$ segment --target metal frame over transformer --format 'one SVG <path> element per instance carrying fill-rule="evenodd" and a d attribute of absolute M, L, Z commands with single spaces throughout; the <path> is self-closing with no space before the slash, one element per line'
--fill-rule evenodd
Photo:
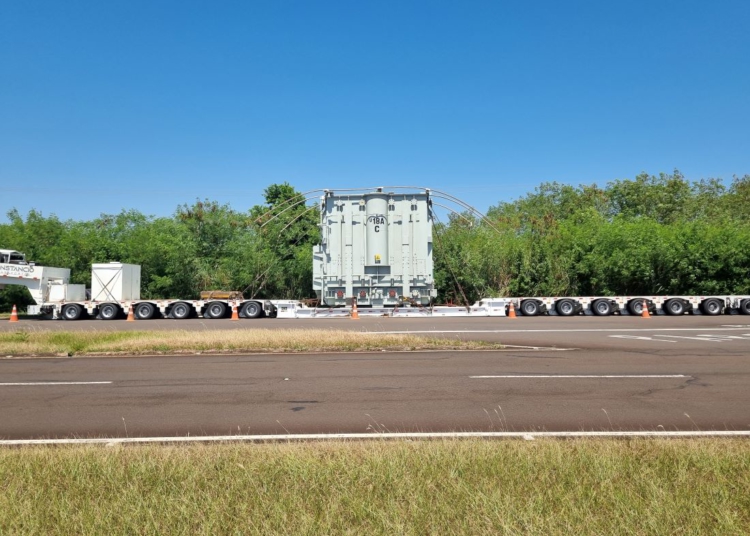
<path fill-rule="evenodd" d="M 354 297 L 360 307 L 394 307 L 408 304 L 428 306 L 436 295 L 433 273 L 433 243 L 430 189 L 407 193 L 394 193 L 378 188 L 364 193 L 336 193 L 327 189 L 320 198 L 320 221 L 321 243 L 313 247 L 313 288 L 322 305 L 332 307 L 349 305 Z"/>

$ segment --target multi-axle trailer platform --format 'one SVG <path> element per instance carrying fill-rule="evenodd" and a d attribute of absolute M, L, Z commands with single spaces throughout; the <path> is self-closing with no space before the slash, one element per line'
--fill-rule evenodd
<path fill-rule="evenodd" d="M 229 317 L 235 307 L 240 318 L 351 318 L 354 312 L 353 306 L 325 307 L 308 306 L 297 300 L 271 300 L 235 298 L 177 299 L 140 299 L 140 266 L 117 263 L 95 264 L 92 268 L 92 288 L 89 296 L 83 285 L 68 283 L 70 271 L 66 269 L 39 266 L 26 262 L 21 254 L 0 249 L 1 259 L 9 262 L 0 262 L 0 286 L 10 284 L 27 286 L 38 305 L 29 308 L 29 313 L 47 315 L 52 318 L 70 320 L 89 318 L 112 320 L 125 317 L 132 311 L 134 319 L 168 318 L 178 320 L 196 317 L 215 319 Z M 694 296 L 679 295 L 673 296 L 523 297 L 484 298 L 469 306 L 431 305 L 415 304 L 402 296 L 405 304 L 388 307 L 358 306 L 356 316 L 419 317 L 507 317 L 511 302 L 517 315 L 523 316 L 628 315 L 641 315 L 645 303 L 650 314 L 681 315 L 688 314 L 709 315 L 732 314 L 750 314 L 750 295 L 714 295 Z M 348 304 L 354 303 L 357 298 L 348 298 Z"/>
<path fill-rule="evenodd" d="M 542 315 L 561 316 L 591 315 L 595 316 L 624 315 L 642 316 L 644 303 L 651 315 L 670 315 L 677 316 L 687 314 L 705 315 L 734 314 L 750 314 L 750 296 L 629 296 L 625 297 L 559 297 L 485 298 L 468 307 L 447 305 L 397 307 L 393 308 L 357 308 L 356 316 L 423 317 L 453 317 L 482 316 L 507 317 L 512 302 L 515 314 L 522 316 L 537 316 Z M 352 307 L 332 308 L 313 308 L 296 301 L 271 300 L 277 318 L 342 318 L 351 317 L 354 311 Z"/>

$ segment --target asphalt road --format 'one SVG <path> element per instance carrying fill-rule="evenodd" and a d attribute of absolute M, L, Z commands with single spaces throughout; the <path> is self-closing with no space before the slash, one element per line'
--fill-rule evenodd
<path fill-rule="evenodd" d="M 699 430 L 750 430 L 750 316 L 697 317 L 622 318 L 412 319 L 209 321 L 92 322 L 21 322 L 22 329 L 140 329 L 165 326 L 183 329 L 321 328 L 366 331 L 410 331 L 449 337 L 477 338 L 542 349 L 509 348 L 499 352 L 436 352 L 352 354 L 29 359 L 0 360 L 0 434 L 1 438 L 100 437 L 351 432 L 458 431 Z"/>

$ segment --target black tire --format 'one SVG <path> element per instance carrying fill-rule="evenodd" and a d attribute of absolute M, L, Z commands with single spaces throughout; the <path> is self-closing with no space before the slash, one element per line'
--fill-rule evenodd
<path fill-rule="evenodd" d="M 67 304 L 62 307 L 61 314 L 62 318 L 66 320 L 77 320 L 81 318 L 83 311 L 82 307 L 76 304 Z"/>
<path fill-rule="evenodd" d="M 722 314 L 724 309 L 724 304 L 722 300 L 715 298 L 705 299 L 701 304 L 701 309 L 704 315 L 714 316 Z"/>
<path fill-rule="evenodd" d="M 686 308 L 685 303 L 680 299 L 673 298 L 666 301 L 662 307 L 665 312 L 670 315 L 677 316 L 685 314 Z"/>
<path fill-rule="evenodd" d="M 573 300 L 567 299 L 556 301 L 555 308 L 559 316 L 572 316 L 576 314 L 576 304 Z"/>
<path fill-rule="evenodd" d="M 628 302 L 627 308 L 631 315 L 640 316 L 643 314 L 643 309 L 644 299 L 633 299 Z"/>
<path fill-rule="evenodd" d="M 750 315 L 750 299 L 745 299 L 740 302 L 740 306 L 739 309 L 741 313 L 741 314 Z"/>
<path fill-rule="evenodd" d="M 120 310 L 119 306 L 115 304 L 110 303 L 106 303 L 99 306 L 99 315 L 102 320 L 113 320 L 117 318 L 119 314 Z"/>
<path fill-rule="evenodd" d="M 183 302 L 176 302 L 172 307 L 170 312 L 171 316 L 175 319 L 185 319 L 189 318 L 192 314 L 193 309 L 191 305 L 187 303 Z"/>
<path fill-rule="evenodd" d="M 253 319 L 261 316 L 263 312 L 262 306 L 258 302 L 250 301 L 243 304 L 240 311 L 240 316 Z"/>
<path fill-rule="evenodd" d="M 134 311 L 134 315 L 136 319 L 141 320 L 148 320 L 154 317 L 156 309 L 153 304 L 145 302 L 143 303 L 139 303 L 135 306 Z"/>
<path fill-rule="evenodd" d="M 599 316 L 608 316 L 613 313 L 613 309 L 612 305 L 608 300 L 604 299 L 600 299 L 594 301 L 591 305 L 591 309 L 594 315 Z"/>
<path fill-rule="evenodd" d="M 206 318 L 214 319 L 218 319 L 222 318 L 226 315 L 227 309 L 227 305 L 222 302 L 211 302 L 205 307 L 203 315 Z"/>
<path fill-rule="evenodd" d="M 539 315 L 540 311 L 539 302 L 535 300 L 523 300 L 520 305 L 521 313 L 525 316 L 535 316 Z"/>

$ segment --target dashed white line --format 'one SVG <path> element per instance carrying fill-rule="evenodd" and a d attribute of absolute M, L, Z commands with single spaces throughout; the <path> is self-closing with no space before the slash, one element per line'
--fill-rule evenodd
<path fill-rule="evenodd" d="M 632 340 L 643 340 L 656 341 L 668 343 L 675 343 L 678 341 L 663 339 L 655 339 L 651 337 L 638 336 L 632 335 L 609 335 L 610 338 L 618 338 Z"/>
<path fill-rule="evenodd" d="M 700 335 L 696 337 L 692 337 L 676 335 L 667 335 L 657 334 L 654 336 L 662 337 L 666 337 L 679 339 L 690 340 L 696 340 L 706 342 L 724 342 L 727 340 L 722 338 L 712 337 L 709 335 Z"/>
<path fill-rule="evenodd" d="M 542 379 L 576 379 L 580 378 L 587 379 L 619 379 L 623 378 L 627 379 L 656 378 L 685 378 L 690 376 L 680 374 L 664 375 L 532 375 L 485 375 L 469 376 L 469 378 L 474 379 Z"/>
<path fill-rule="evenodd" d="M 95 381 L 91 382 L 22 382 L 4 383 L 0 383 L 0 387 L 13 386 L 48 386 L 71 385 L 91 385 L 110 384 L 114 383 L 111 381 Z"/>

